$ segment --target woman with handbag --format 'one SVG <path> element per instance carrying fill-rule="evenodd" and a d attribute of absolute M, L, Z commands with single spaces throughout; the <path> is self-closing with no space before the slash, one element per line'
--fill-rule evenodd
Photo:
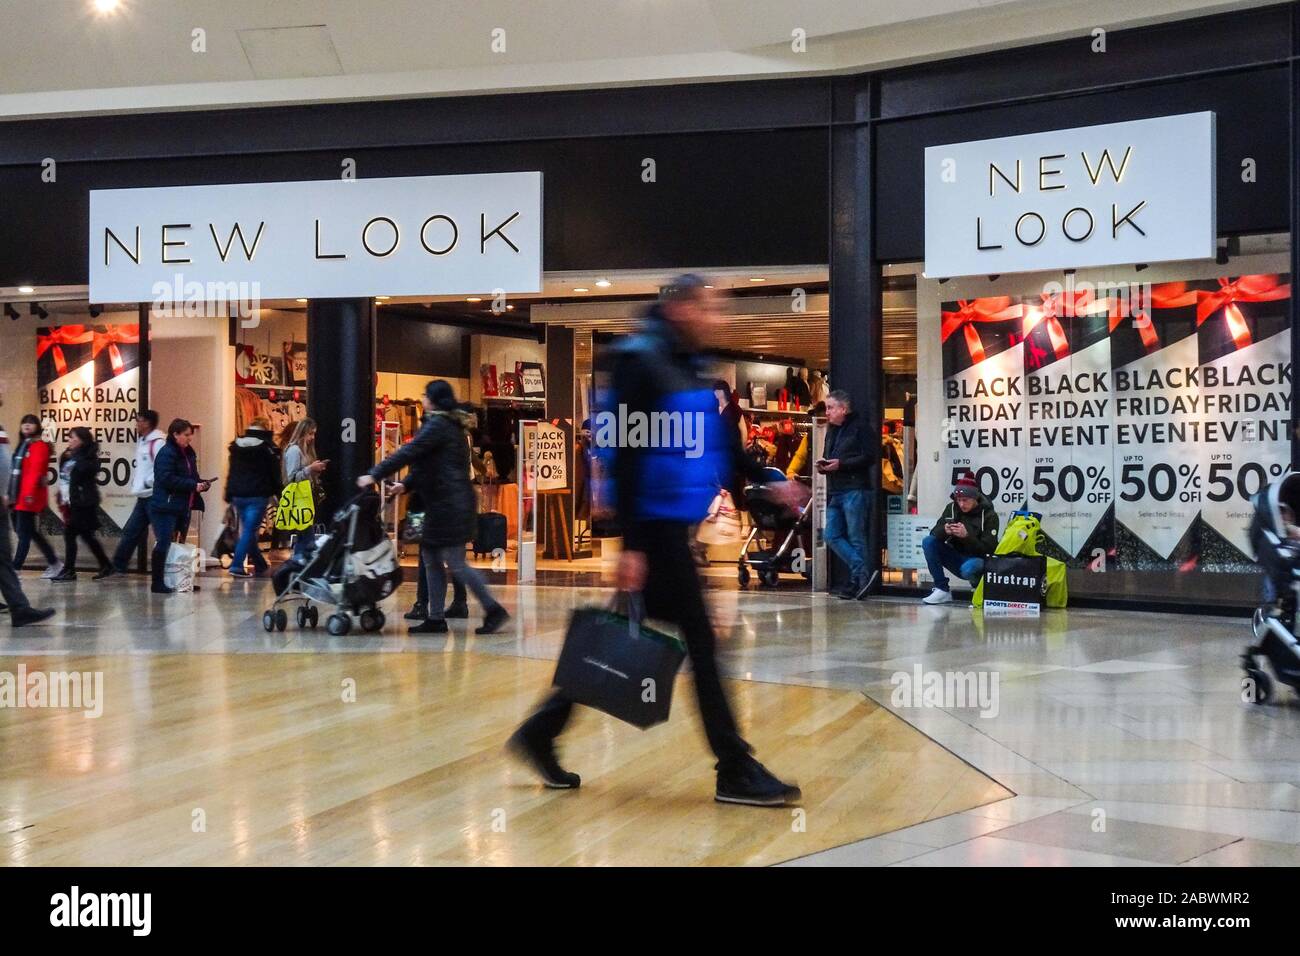
<path fill-rule="evenodd" d="M 43 577 L 52 578 L 64 569 L 52 546 L 39 529 L 38 520 L 48 506 L 47 472 L 51 455 L 51 445 L 42 438 L 42 424 L 36 416 L 29 414 L 22 417 L 18 444 L 12 456 L 11 486 L 8 491 L 16 537 L 13 565 L 17 571 L 22 568 L 31 544 L 35 543 L 45 560 L 48 567 Z"/>
<path fill-rule="evenodd" d="M 329 461 L 317 459 L 314 441 L 316 436 L 317 426 L 312 418 L 303 418 L 294 425 L 283 451 L 283 474 L 285 487 L 306 481 L 310 483 L 314 502 L 320 474 L 327 469 Z M 309 559 L 314 539 L 311 527 L 299 531 L 294 537 L 293 558 L 303 564 Z M 283 523 L 277 515 L 277 529 Z"/>
<path fill-rule="evenodd" d="M 402 533 L 403 541 L 419 543 L 422 539 L 424 530 L 424 505 L 418 494 L 412 493 L 408 500 L 406 517 Z M 419 550 L 419 562 L 417 572 L 417 599 L 411 610 L 403 616 L 407 621 L 425 621 L 428 617 L 428 584 L 423 550 L 422 546 Z M 445 619 L 468 619 L 467 592 L 464 583 L 452 576 L 453 599 L 444 612 Z M 404 484 L 396 487 L 404 489 Z"/>
<path fill-rule="evenodd" d="M 469 478 L 469 447 L 466 436 L 474 417 L 458 406 L 451 385 L 441 380 L 428 383 L 422 400 L 426 415 L 416 436 L 356 481 L 363 490 L 406 467 L 411 470 L 402 484 L 421 496 L 425 517 L 421 548 L 428 588 L 428 618 L 409 630 L 415 634 L 445 633 L 448 629 L 445 618 L 446 570 L 475 594 L 486 615 L 476 634 L 495 634 L 511 616 L 494 598 L 478 572 L 466 563 L 465 550 L 474 533 L 477 513 L 475 493 Z"/>
<path fill-rule="evenodd" d="M 81 425 L 71 430 L 67 447 L 60 459 L 60 504 L 64 510 L 65 532 L 65 557 L 63 570 L 50 580 L 59 582 L 76 581 L 77 538 L 85 542 L 98 562 L 99 570 L 94 576 L 94 581 L 112 576 L 114 569 L 96 535 L 98 528 L 98 510 L 101 499 L 97 478 L 99 466 L 98 448 L 89 429 Z"/>
<path fill-rule="evenodd" d="M 263 575 L 270 569 L 258 546 L 258 537 L 269 502 L 278 495 L 281 475 L 280 453 L 273 445 L 269 420 L 259 416 L 251 422 L 244 435 L 232 442 L 228 449 L 229 461 L 225 495 L 226 502 L 235 508 L 240 530 L 234 549 L 229 573 L 234 577 L 250 577 L 245 560 L 253 564 L 252 574 Z"/>
<path fill-rule="evenodd" d="M 201 479 L 198 474 L 196 456 L 191 447 L 195 430 L 189 421 L 177 418 L 168 425 L 166 441 L 157 454 L 154 465 L 154 483 L 150 506 L 150 520 L 156 540 L 151 559 L 152 593 L 171 594 L 175 589 L 165 586 L 164 575 L 168 551 L 179 528 L 187 528 L 195 499 L 210 488 L 210 483 Z"/>

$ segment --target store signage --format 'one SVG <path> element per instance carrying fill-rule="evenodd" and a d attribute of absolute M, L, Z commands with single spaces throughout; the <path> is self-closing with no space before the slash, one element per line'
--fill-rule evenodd
<path fill-rule="evenodd" d="M 193 298 L 190 290 L 202 290 L 202 301 L 388 295 L 445 295 L 471 293 L 534 293 L 541 290 L 542 250 L 542 173 L 510 173 L 99 190 L 90 191 L 90 301 L 174 303 L 178 295 Z"/>
<path fill-rule="evenodd" d="M 567 452 L 569 441 L 566 430 L 558 425 L 542 422 L 537 425 L 536 437 L 533 447 L 536 466 L 537 484 L 538 491 L 552 491 L 566 489 L 568 485 L 567 468 Z"/>
<path fill-rule="evenodd" d="M 935 278 L 1211 258 L 1216 253 L 1214 113 L 1204 112 L 932 147 L 925 149 L 925 275 Z"/>

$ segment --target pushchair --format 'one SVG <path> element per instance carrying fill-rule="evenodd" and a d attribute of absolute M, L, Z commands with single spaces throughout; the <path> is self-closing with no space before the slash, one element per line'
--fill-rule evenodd
<path fill-rule="evenodd" d="M 318 624 L 318 603 L 337 607 L 325 622 L 330 635 L 343 636 L 352 629 L 352 617 L 356 616 L 363 631 L 376 632 L 384 628 L 385 616 L 376 604 L 395 591 L 402 581 L 403 575 L 393 544 L 385 534 L 380 518 L 381 498 L 372 491 L 367 491 L 348 502 L 335 514 L 326 534 L 316 536 L 310 554 L 305 563 L 293 557 L 279 567 L 272 578 L 277 596 L 271 608 L 263 612 L 262 623 L 266 631 L 285 631 L 288 615 L 283 605 L 297 603 L 296 620 L 299 628 L 315 628 Z"/>
<path fill-rule="evenodd" d="M 1242 653 L 1241 662 L 1247 678 L 1253 685 L 1253 701 L 1261 705 L 1273 697 L 1273 679 L 1300 691 L 1300 644 L 1295 635 L 1298 597 L 1300 593 L 1300 542 L 1287 535 L 1287 523 L 1296 524 L 1295 516 L 1300 514 L 1300 474 L 1288 471 L 1277 481 L 1261 489 L 1252 499 L 1253 513 L 1248 534 L 1256 558 L 1264 572 L 1268 602 L 1254 611 L 1252 629 L 1255 642 Z M 1268 664 L 1267 672 L 1262 665 L 1261 658 Z"/>
<path fill-rule="evenodd" d="M 751 568 L 762 587 L 777 587 L 782 572 L 801 573 L 806 579 L 811 577 L 810 553 L 811 495 L 806 499 L 796 513 L 791 513 L 788 507 L 773 495 L 771 485 L 788 480 L 778 468 L 766 468 L 767 478 L 761 483 L 747 485 L 744 492 L 746 508 L 752 527 L 742 547 L 738 561 L 738 580 L 741 587 L 747 587 L 751 578 Z"/>

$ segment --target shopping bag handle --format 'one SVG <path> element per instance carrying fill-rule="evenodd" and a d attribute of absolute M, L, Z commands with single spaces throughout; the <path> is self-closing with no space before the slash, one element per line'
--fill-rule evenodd
<path fill-rule="evenodd" d="M 629 633 L 634 637 L 639 636 L 641 624 L 645 616 L 645 608 L 643 594 L 638 591 L 628 591 L 618 590 L 611 601 L 610 610 L 616 613 L 623 611 L 630 622 Z"/>

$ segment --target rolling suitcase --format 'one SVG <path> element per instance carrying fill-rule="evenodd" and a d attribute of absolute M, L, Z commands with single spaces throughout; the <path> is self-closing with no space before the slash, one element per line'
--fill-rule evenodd
<path fill-rule="evenodd" d="M 478 515 L 475 535 L 473 542 L 473 552 L 475 556 L 492 554 L 497 549 L 505 550 L 507 542 L 507 521 L 504 514 L 497 512 L 486 512 Z"/>

